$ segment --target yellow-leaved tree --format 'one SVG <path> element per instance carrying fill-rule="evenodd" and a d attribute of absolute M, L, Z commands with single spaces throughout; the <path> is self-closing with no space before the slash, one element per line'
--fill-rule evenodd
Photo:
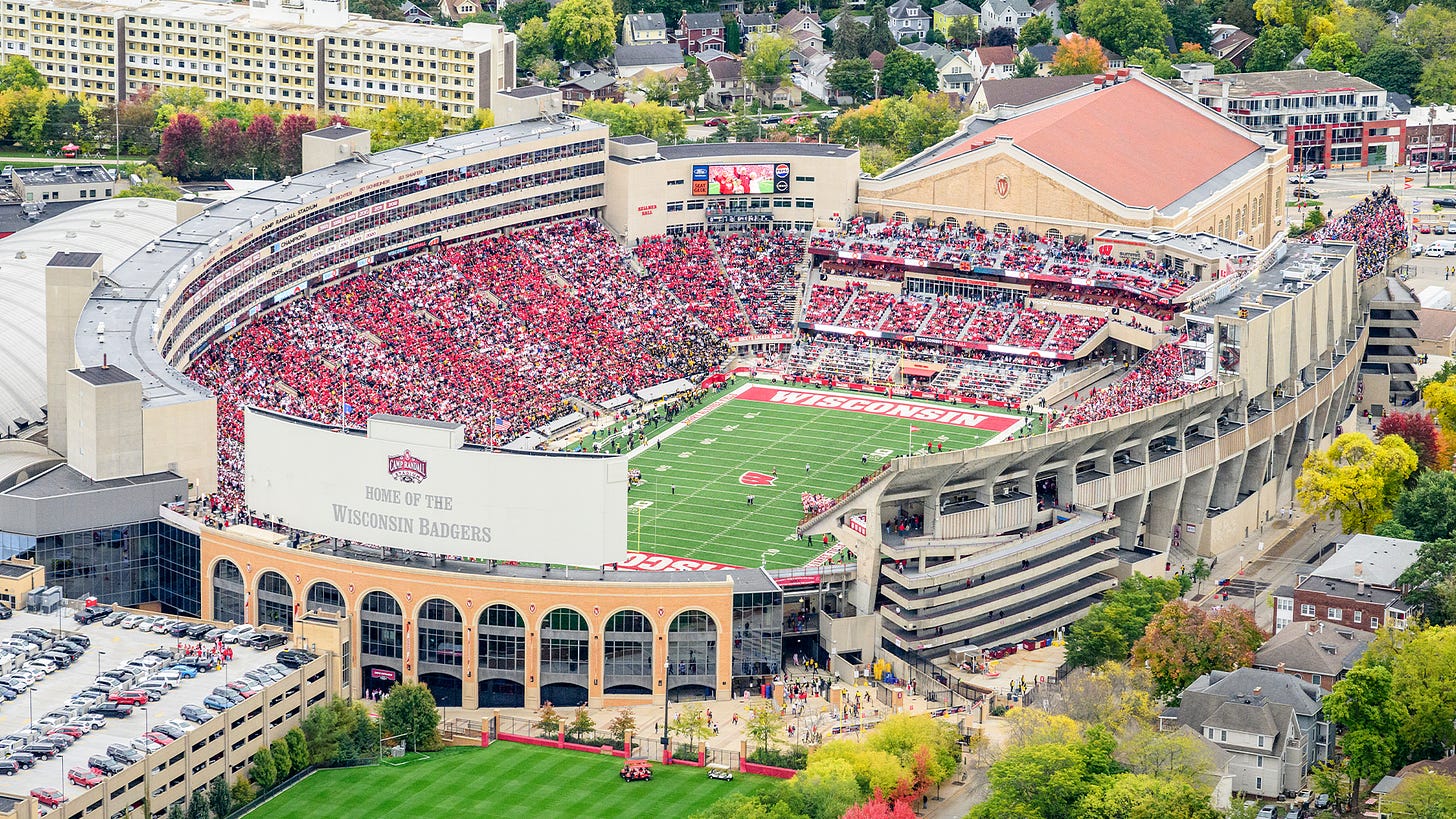
<path fill-rule="evenodd" d="M 1353 432 L 1339 435 L 1329 449 L 1311 453 L 1305 460 L 1302 471 L 1296 482 L 1296 496 L 1304 509 L 1327 519 L 1340 518 L 1345 533 L 1360 532 L 1369 533 L 1379 524 L 1389 519 L 1405 482 L 1418 468 L 1418 455 L 1400 436 L 1387 435 L 1377 443 L 1365 434 Z"/>

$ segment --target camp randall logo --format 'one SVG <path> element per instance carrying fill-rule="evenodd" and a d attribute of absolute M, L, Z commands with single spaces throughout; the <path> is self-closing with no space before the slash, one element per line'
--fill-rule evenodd
<path fill-rule="evenodd" d="M 419 483 L 425 481 L 427 474 L 427 464 L 424 460 L 414 456 L 406 449 L 402 454 L 388 457 L 388 474 L 396 480 L 408 483 Z"/>

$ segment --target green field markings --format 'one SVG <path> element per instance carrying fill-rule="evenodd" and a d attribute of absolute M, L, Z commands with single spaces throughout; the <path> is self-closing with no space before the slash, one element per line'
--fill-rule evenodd
<path fill-rule="evenodd" d="M 632 817 L 674 819 L 703 811 L 717 799 L 733 793 L 754 794 L 775 780 L 738 773 L 731 782 L 711 781 L 700 767 L 654 765 L 653 781 L 625 783 L 618 774 L 622 759 L 498 741 L 486 749 L 447 749 L 418 764 L 322 770 L 312 774 L 255 809 L 249 816 L 259 819 L 328 819 L 349 817 L 488 816 L 576 819 L 583 817 L 611 819 Z"/>
<path fill-rule="evenodd" d="M 822 543 L 797 539 L 794 531 L 803 514 L 802 491 L 836 497 L 911 447 L 923 452 L 927 440 L 951 450 L 980 446 L 995 435 L 994 431 L 821 408 L 734 399 L 640 452 L 632 464 L 642 472 L 644 483 L 629 492 L 629 547 L 635 550 L 736 565 L 781 568 L 803 566 L 823 551 Z M 740 475 L 752 471 L 775 477 L 772 486 L 750 486 L 740 483 Z M 910 434 L 911 424 L 921 429 Z"/>

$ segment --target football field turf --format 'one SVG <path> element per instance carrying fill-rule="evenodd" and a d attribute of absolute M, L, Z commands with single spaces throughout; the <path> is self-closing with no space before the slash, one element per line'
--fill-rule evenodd
<path fill-rule="evenodd" d="M 756 792 L 772 782 L 771 778 L 738 774 L 729 782 L 710 780 L 701 767 L 654 765 L 654 779 L 646 782 L 624 782 L 619 775 L 622 759 L 499 741 L 486 749 L 451 749 L 402 766 L 383 765 L 317 771 L 248 814 L 255 819 L 348 819 L 382 817 L 531 817 L 535 819 L 652 819 L 681 819 L 703 810 L 723 795 Z"/>
<path fill-rule="evenodd" d="M 1003 430 L 1018 431 L 1025 420 L 1015 413 L 900 399 L 882 400 L 872 395 L 757 384 L 735 397 L 717 400 L 658 446 L 652 444 L 631 461 L 644 481 L 629 491 L 628 532 L 631 550 L 744 567 L 788 568 L 804 566 L 825 549 L 822 543 L 795 539 L 795 527 L 803 516 L 802 491 L 836 497 L 912 446 L 923 453 L 927 441 L 948 450 L 977 447 Z M 793 400 L 799 394 L 819 396 L 813 401 L 849 402 L 872 411 L 774 402 L 774 398 Z M 891 404 L 900 413 L 919 412 L 919 418 L 887 417 Z M 922 418 L 946 418 L 946 423 Z"/>

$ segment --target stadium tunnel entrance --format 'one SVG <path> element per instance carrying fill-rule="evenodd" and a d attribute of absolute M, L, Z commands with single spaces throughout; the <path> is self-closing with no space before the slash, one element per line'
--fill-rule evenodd
<path fill-rule="evenodd" d="M 569 683 L 558 682 L 541 686 L 541 702 L 551 702 L 555 707 L 570 707 L 583 706 L 587 704 L 589 691 L 585 686 Z"/>
<path fill-rule="evenodd" d="M 401 672 L 397 668 L 381 665 L 366 665 L 361 668 L 362 674 L 362 691 L 366 698 L 384 697 L 401 678 Z"/>
<path fill-rule="evenodd" d="M 496 678 L 481 680 L 478 684 L 478 708 L 498 708 L 525 707 L 525 687 L 520 681 Z"/>
<path fill-rule="evenodd" d="M 420 675 L 419 681 L 427 686 L 434 697 L 437 707 L 462 707 L 463 700 L 462 682 L 458 677 L 443 673 L 427 673 Z"/>

